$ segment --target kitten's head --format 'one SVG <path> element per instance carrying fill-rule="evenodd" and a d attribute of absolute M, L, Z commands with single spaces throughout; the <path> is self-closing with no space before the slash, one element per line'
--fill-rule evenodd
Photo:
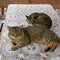
<path fill-rule="evenodd" d="M 18 37 L 19 36 L 23 36 L 24 35 L 23 30 L 23 28 L 21 27 L 17 27 L 19 26 L 12 27 L 8 26 L 9 34 L 11 36 Z"/>
<path fill-rule="evenodd" d="M 8 34 L 9 38 L 11 39 L 13 44 L 16 45 L 18 45 L 19 43 L 20 47 L 24 47 L 26 45 L 27 39 L 26 41 L 24 37 L 25 35 L 24 36 L 23 26 L 19 27 L 18 26 L 12 27 L 8 26 L 9 33 Z M 14 40 L 15 40 L 15 41 L 14 42 Z M 29 41 L 29 40 L 28 39 L 28 41 Z"/>
<path fill-rule="evenodd" d="M 34 18 L 33 14 L 32 16 L 30 15 L 31 16 L 26 16 L 28 23 L 32 24 L 34 19 Z"/>

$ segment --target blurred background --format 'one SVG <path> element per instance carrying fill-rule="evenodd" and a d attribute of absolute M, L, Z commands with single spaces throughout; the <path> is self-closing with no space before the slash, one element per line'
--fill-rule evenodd
<path fill-rule="evenodd" d="M 5 13 L 7 9 L 6 9 L 9 4 L 49 4 L 54 5 L 52 6 L 56 9 L 60 9 L 60 0 L 0 0 L 0 15 L 5 15 Z"/>
<path fill-rule="evenodd" d="M 0 0 L 0 25 L 2 20 L 5 20 L 5 15 L 6 15 L 7 8 L 9 4 L 51 4 L 54 8 L 60 17 L 60 0 Z M 1 25 L 0 26 L 1 26 Z"/>

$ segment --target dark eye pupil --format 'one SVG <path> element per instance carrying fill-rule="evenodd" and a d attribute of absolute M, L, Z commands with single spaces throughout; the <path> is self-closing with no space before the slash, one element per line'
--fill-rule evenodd
<path fill-rule="evenodd" d="M 15 45 L 16 45 L 15 41 L 14 44 Z"/>

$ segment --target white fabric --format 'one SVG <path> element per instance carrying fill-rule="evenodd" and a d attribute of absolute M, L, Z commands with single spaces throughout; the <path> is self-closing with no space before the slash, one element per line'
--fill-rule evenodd
<path fill-rule="evenodd" d="M 19 60 L 23 58 L 23 59 L 30 60 L 46 60 L 44 59 L 50 60 L 54 60 L 54 58 L 60 58 L 60 51 L 59 51 L 60 49 L 60 45 L 56 48 L 54 52 L 48 52 L 44 53 L 43 51 L 46 46 L 35 44 L 37 43 L 33 43 L 25 47 L 19 49 L 15 51 L 9 51 L 10 47 L 11 47 L 9 41 L 8 34 L 8 30 L 7 26 L 18 26 L 23 25 L 25 27 L 29 25 L 27 21 L 26 20 L 25 14 L 26 16 L 27 14 L 27 16 L 34 12 L 38 12 L 41 13 L 41 12 L 45 13 L 51 17 L 49 18 L 51 18 L 53 23 L 51 29 L 52 30 L 60 37 L 60 23 L 59 25 L 60 21 L 60 17 L 59 19 L 58 15 L 52 6 L 48 4 L 32 4 L 34 5 L 28 4 L 30 5 L 24 4 L 25 5 L 21 4 L 11 4 L 10 6 L 9 4 L 7 11 L 5 25 L 4 23 L 3 29 L 1 35 L 1 39 L 0 52 L 0 56 L 2 56 L 1 59 L 3 60 L 7 60 L 5 59 L 10 60 Z M 34 48 L 36 49 L 33 49 Z"/>

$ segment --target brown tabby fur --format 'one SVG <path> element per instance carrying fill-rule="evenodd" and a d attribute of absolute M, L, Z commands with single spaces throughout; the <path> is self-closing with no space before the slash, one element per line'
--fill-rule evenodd
<path fill-rule="evenodd" d="M 46 28 L 42 27 L 38 28 L 40 27 L 32 26 L 28 26 L 30 27 L 24 28 L 24 30 L 28 35 L 31 40 L 32 41 L 37 43 L 46 45 L 48 47 L 44 50 L 46 51 L 51 50 L 49 51 L 54 51 L 54 50 L 58 45 L 60 41 L 60 38 L 52 31 Z"/>
<path fill-rule="evenodd" d="M 9 36 L 11 38 L 12 47 L 11 47 L 11 50 L 15 50 L 21 47 L 23 47 L 31 43 L 31 42 L 35 42 L 35 43 L 44 44 L 48 47 L 45 49 L 45 51 L 51 50 L 50 51 L 54 51 L 54 50 L 57 46 L 59 42 L 60 39 L 59 38 L 54 32 L 48 29 L 47 28 L 41 27 L 40 28 L 35 26 L 29 26 L 25 28 L 20 28 L 20 27 L 17 28 L 17 27 L 10 27 L 12 31 L 10 32 L 10 29 L 9 29 Z M 15 39 L 11 38 L 12 36 L 16 37 Z M 17 37 L 21 37 L 19 39 L 16 39 Z M 20 33 L 20 34 L 17 34 L 17 33 Z M 15 34 L 17 35 L 15 36 Z M 15 30 L 17 30 L 15 31 Z M 14 33 L 12 34 L 12 33 Z M 26 38 L 26 37 L 28 37 Z M 14 43 L 16 43 L 14 44 Z M 15 29 L 14 29 L 15 28 Z M 15 33 L 14 32 L 15 32 Z M 27 43 L 28 42 L 28 43 Z M 16 44 L 16 45 L 15 45 Z M 26 44 L 26 45 L 25 44 Z"/>
<path fill-rule="evenodd" d="M 50 28 L 52 25 L 52 20 L 51 19 L 47 14 L 43 13 L 33 13 L 28 16 L 25 17 L 27 17 L 27 21 L 31 24 L 41 26 L 45 26 L 43 27 Z"/>

